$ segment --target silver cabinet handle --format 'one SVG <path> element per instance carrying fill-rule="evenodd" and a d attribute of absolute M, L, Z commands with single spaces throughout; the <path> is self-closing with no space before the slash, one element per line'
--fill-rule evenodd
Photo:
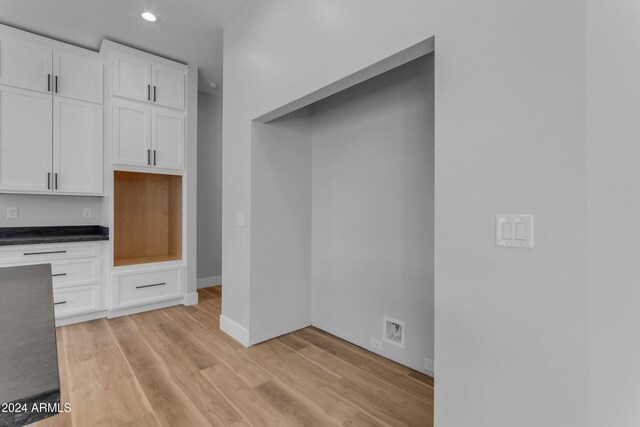
<path fill-rule="evenodd" d="M 66 304 L 68 302 L 66 301 L 63 301 L 59 302 L 54 302 L 54 305 Z"/>
<path fill-rule="evenodd" d="M 55 93 L 58 93 L 58 76 L 55 76 Z"/>
<path fill-rule="evenodd" d="M 64 250 L 60 250 L 58 251 L 54 251 L 38 252 L 24 253 L 22 254 L 26 256 L 35 255 L 54 254 L 66 253 L 68 251 Z"/>
<path fill-rule="evenodd" d="M 57 191 L 58 187 L 58 173 L 55 173 L 54 176 L 54 180 L 55 184 L 54 187 Z"/>
<path fill-rule="evenodd" d="M 151 86 L 149 83 L 147 86 L 147 100 L 150 101 L 151 99 Z"/>
<path fill-rule="evenodd" d="M 157 151 L 155 150 L 153 150 L 153 164 L 155 167 L 157 163 L 156 159 L 157 161 Z"/>
<path fill-rule="evenodd" d="M 154 84 L 153 91 L 153 101 L 156 102 L 156 87 Z"/>
<path fill-rule="evenodd" d="M 147 285 L 136 286 L 136 289 L 140 289 L 152 287 L 163 286 L 161 285 L 166 285 L 166 282 L 164 282 L 160 283 Z"/>
<path fill-rule="evenodd" d="M 150 165 L 151 165 L 151 150 L 149 149 L 147 149 L 147 164 Z"/>
<path fill-rule="evenodd" d="M 68 274 L 66 273 L 60 273 L 56 274 L 52 274 L 52 277 L 66 276 Z"/>
<path fill-rule="evenodd" d="M 47 91 L 50 92 L 51 90 L 51 74 L 47 74 Z"/>
<path fill-rule="evenodd" d="M 51 189 L 51 174 L 49 171 L 47 174 L 47 188 L 48 190 Z"/>

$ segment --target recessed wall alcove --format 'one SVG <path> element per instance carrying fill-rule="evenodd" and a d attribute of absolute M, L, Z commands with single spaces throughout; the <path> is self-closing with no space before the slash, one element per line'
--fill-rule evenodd
<path fill-rule="evenodd" d="M 425 361 L 433 361 L 434 305 L 433 261 L 434 256 L 434 76 L 433 38 L 254 120 L 252 131 L 250 344 L 257 343 L 311 325 L 370 350 L 371 338 L 382 341 L 384 315 L 404 322 L 404 347 L 384 344 L 378 353 L 414 369 L 425 371 Z"/>

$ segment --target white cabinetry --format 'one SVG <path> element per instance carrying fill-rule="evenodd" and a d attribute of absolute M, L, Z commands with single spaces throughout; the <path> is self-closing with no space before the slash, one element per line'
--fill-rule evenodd
<path fill-rule="evenodd" d="M 31 191 L 50 191 L 52 174 L 52 100 L 50 95 L 0 85 L 0 190 Z"/>
<path fill-rule="evenodd" d="M 184 297 L 183 282 L 184 271 L 183 267 L 170 267 L 165 268 L 118 273 L 114 274 L 112 301 L 112 306 L 115 310 L 134 306 L 145 305 Z"/>
<path fill-rule="evenodd" d="M 103 190 L 103 63 L 99 54 L 4 26 L 0 26 L 0 192 L 46 192 L 56 194 L 102 194 Z"/>
<path fill-rule="evenodd" d="M 0 28 L 0 84 L 42 92 L 50 92 L 51 88 L 52 66 L 52 59 L 53 47 L 37 37 L 18 33 L 13 30 Z"/>
<path fill-rule="evenodd" d="M 53 91 L 56 95 L 69 98 L 100 104 L 103 102 L 103 63 L 99 57 L 93 52 L 87 52 L 76 49 L 65 49 L 59 48 L 54 50 L 53 55 Z"/>
<path fill-rule="evenodd" d="M 53 167 L 54 181 L 52 187 L 55 192 L 96 194 L 103 192 L 103 110 L 102 105 L 62 98 L 54 98 L 53 143 Z"/>
<path fill-rule="evenodd" d="M 147 102 L 167 107 L 184 110 L 185 106 L 186 70 L 184 66 L 159 61 L 155 61 L 143 53 L 135 54 L 120 52 L 113 52 L 111 61 L 112 83 L 112 95 L 134 100 Z"/>
<path fill-rule="evenodd" d="M 122 165 L 155 167 L 179 170 L 184 169 L 184 141 L 185 131 L 184 127 L 185 115 L 181 112 L 164 108 L 154 107 L 139 103 L 115 99 L 112 103 L 112 129 L 113 163 Z"/>
<path fill-rule="evenodd" d="M 97 242 L 50 244 L 7 246 L 0 247 L 0 267 L 40 264 L 51 264 L 52 270 L 53 298 L 57 325 L 66 324 L 102 317 L 106 315 L 104 284 L 102 270 L 101 243 Z"/>

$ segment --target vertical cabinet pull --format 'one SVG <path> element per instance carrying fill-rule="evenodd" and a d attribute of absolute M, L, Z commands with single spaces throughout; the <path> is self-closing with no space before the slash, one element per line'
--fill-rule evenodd
<path fill-rule="evenodd" d="M 153 101 L 156 102 L 156 96 L 157 88 L 154 84 L 153 91 Z"/>
<path fill-rule="evenodd" d="M 156 160 L 157 156 L 156 154 L 156 150 L 153 150 L 153 164 L 155 167 L 157 163 Z"/>
<path fill-rule="evenodd" d="M 51 74 L 47 74 L 47 90 L 48 92 L 51 91 Z"/>
<path fill-rule="evenodd" d="M 58 190 L 58 173 L 55 173 L 54 176 L 54 189 Z"/>
<path fill-rule="evenodd" d="M 47 189 L 50 190 L 51 188 L 51 174 L 49 171 L 47 174 Z"/>
<path fill-rule="evenodd" d="M 147 149 L 147 164 L 150 165 L 151 165 L 151 150 L 149 149 Z"/>
<path fill-rule="evenodd" d="M 55 76 L 55 93 L 58 93 L 58 76 Z"/>
<path fill-rule="evenodd" d="M 147 100 L 150 101 L 151 99 L 151 86 L 149 83 L 147 86 Z"/>

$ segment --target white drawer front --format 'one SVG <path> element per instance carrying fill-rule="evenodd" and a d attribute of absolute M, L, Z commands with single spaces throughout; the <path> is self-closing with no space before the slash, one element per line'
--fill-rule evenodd
<path fill-rule="evenodd" d="M 162 269 L 154 271 L 119 273 L 115 275 L 114 282 L 115 286 L 113 298 L 114 307 L 124 307 L 141 305 L 182 297 L 183 267 L 174 268 Z"/>
<path fill-rule="evenodd" d="M 65 260 L 61 261 L 52 261 L 52 276 L 54 288 L 83 285 L 93 283 L 97 283 L 101 281 L 100 272 L 100 258 L 93 258 L 91 259 L 84 259 L 69 261 Z"/>
<path fill-rule="evenodd" d="M 73 287 L 58 289 L 54 289 L 54 305 L 56 318 L 63 317 L 85 313 L 101 309 L 101 294 L 99 285 L 86 285 L 79 287 Z"/>
<path fill-rule="evenodd" d="M 87 257 L 96 257 L 100 256 L 100 243 L 90 243 L 86 244 L 76 244 L 72 245 L 62 244 L 40 245 L 18 246 L 8 246 L 0 248 L 0 263 L 4 264 L 25 263 L 35 264 L 41 262 L 50 262 L 54 260 L 58 260 Z"/>

